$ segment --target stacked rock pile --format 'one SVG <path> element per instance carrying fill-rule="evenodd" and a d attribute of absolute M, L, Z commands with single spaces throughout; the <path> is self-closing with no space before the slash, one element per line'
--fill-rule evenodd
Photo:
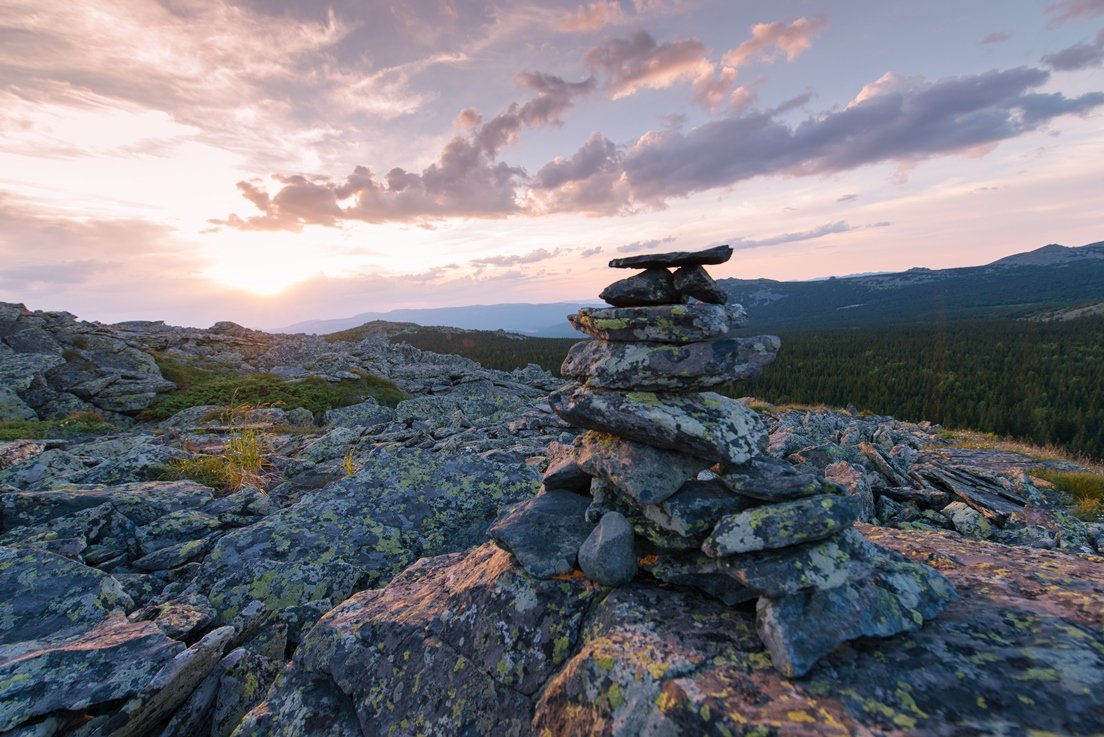
<path fill-rule="evenodd" d="M 580 381 L 549 396 L 551 409 L 573 425 L 588 429 L 569 447 L 553 447 L 540 496 L 511 508 L 489 531 L 534 575 L 546 577 L 570 572 L 577 562 L 584 575 L 604 585 L 624 585 L 636 578 L 695 588 L 730 605 L 756 600 L 757 629 L 780 673 L 799 677 L 839 644 L 863 636 L 884 637 L 915 629 L 940 612 L 956 595 L 941 573 L 868 543 L 852 526 L 860 514 L 860 499 L 833 483 L 765 455 L 768 428 L 752 409 L 709 389 L 758 375 L 774 358 L 781 342 L 775 336 L 733 337 L 730 333 L 747 322 L 742 307 L 730 304 L 703 266 L 727 262 L 733 250 L 723 246 L 694 253 L 667 253 L 612 260 L 611 268 L 643 268 L 642 272 L 608 286 L 601 295 L 611 308 L 584 308 L 568 320 L 594 339 L 574 345 L 563 364 L 563 373 Z"/>

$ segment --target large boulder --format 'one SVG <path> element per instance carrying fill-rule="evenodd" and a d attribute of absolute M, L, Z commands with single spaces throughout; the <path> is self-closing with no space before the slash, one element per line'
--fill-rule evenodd
<path fill-rule="evenodd" d="M 476 456 L 460 456 L 423 450 L 381 447 L 372 452 L 357 474 L 304 496 L 298 503 L 267 516 L 263 521 L 224 534 L 204 560 L 199 583 L 219 611 L 222 621 L 228 621 L 250 600 L 259 599 L 274 611 L 325 597 L 339 602 L 357 589 L 383 584 L 417 558 L 469 547 L 482 541 L 487 525 L 494 520 L 499 508 L 533 495 L 540 482 L 536 471 L 530 467 L 499 464 Z"/>

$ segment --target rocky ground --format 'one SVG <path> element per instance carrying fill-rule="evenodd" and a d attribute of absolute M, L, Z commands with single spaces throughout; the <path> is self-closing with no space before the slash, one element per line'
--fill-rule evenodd
<path fill-rule="evenodd" d="M 939 570 L 955 584 L 959 600 L 920 631 L 884 640 L 858 640 L 836 650 L 802 679 L 785 679 L 774 672 L 754 630 L 754 607 L 727 607 L 693 590 L 639 583 L 604 589 L 573 573 L 536 580 L 484 535 L 500 509 L 537 493 L 549 443 L 569 444 L 580 432 L 552 414 L 545 397 L 564 383 L 536 368 L 504 373 L 370 337 L 356 344 L 260 333 L 225 322 L 204 331 L 143 322 L 106 326 L 0 304 L 0 420 L 64 419 L 76 412 L 97 412 L 116 428 L 109 433 L 0 442 L 0 735 L 52 735 L 701 734 L 1092 734 L 1104 731 L 1104 527 L 1070 516 L 1064 500 L 1029 475 L 1034 460 L 1014 454 L 958 449 L 940 440 L 936 427 L 838 411 L 759 408 L 770 431 L 770 454 L 840 484 L 861 503 L 866 538 Z M 392 381 L 411 397 L 392 408 L 368 401 L 316 416 L 291 406 L 249 409 L 193 408 L 156 423 L 136 419 L 170 385 L 153 353 L 191 364 L 335 382 L 369 372 Z M 254 484 L 228 494 L 189 480 L 161 481 L 172 462 L 219 453 L 245 429 L 259 437 L 269 465 Z"/>

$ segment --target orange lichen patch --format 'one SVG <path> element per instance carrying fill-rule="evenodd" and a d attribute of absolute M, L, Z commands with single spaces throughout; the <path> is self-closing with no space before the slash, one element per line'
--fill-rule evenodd
<path fill-rule="evenodd" d="M 638 566 L 643 567 L 652 566 L 658 564 L 660 559 L 658 555 L 649 555 L 647 556 L 643 556 L 638 559 Z"/>
<path fill-rule="evenodd" d="M 552 579 L 562 581 L 578 581 L 586 579 L 586 577 L 580 569 L 575 568 L 566 573 L 554 575 Z"/>

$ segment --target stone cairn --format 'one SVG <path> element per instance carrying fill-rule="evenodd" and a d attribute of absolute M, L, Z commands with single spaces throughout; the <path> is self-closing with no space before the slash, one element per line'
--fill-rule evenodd
<path fill-rule="evenodd" d="M 545 577 L 571 573 L 577 562 L 584 575 L 603 585 L 620 586 L 636 579 L 694 588 L 731 606 L 755 600 L 757 629 L 778 672 L 799 677 L 836 646 L 862 636 L 886 637 L 918 628 L 956 597 L 952 586 L 939 572 L 867 542 L 852 526 L 860 514 L 860 500 L 837 485 L 765 455 L 769 432 L 760 417 L 745 405 L 708 389 L 758 375 L 774 358 L 781 342 L 775 336 L 733 337 L 730 332 L 747 324 L 743 308 L 728 301 L 703 266 L 727 262 L 733 249 L 721 246 L 694 253 L 677 252 L 614 259 L 609 266 L 644 270 L 610 285 L 600 295 L 611 308 L 584 308 L 568 319 L 577 329 L 595 338 L 572 346 L 561 372 L 580 381 L 550 395 L 550 407 L 570 424 L 588 429 L 570 446 L 552 445 L 540 495 L 506 510 L 488 532 L 533 575 Z"/>

